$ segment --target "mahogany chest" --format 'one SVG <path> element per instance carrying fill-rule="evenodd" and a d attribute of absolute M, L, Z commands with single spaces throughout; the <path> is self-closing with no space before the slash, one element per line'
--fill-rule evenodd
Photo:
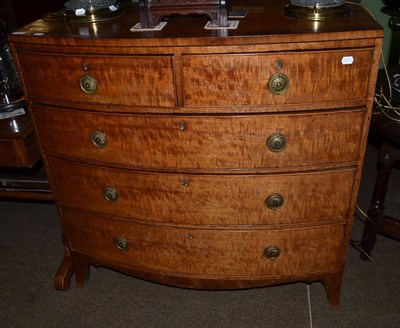
<path fill-rule="evenodd" d="M 79 287 L 85 283 L 89 266 L 105 266 L 141 278 L 176 286 L 203 289 L 235 289 L 302 281 L 322 281 L 326 287 L 329 302 L 334 308 L 339 306 L 340 290 L 365 150 L 383 32 L 380 26 L 359 6 L 353 6 L 350 17 L 321 21 L 295 19 L 284 16 L 282 11 L 285 1 L 234 1 L 237 6 L 247 9 L 246 17 L 239 19 L 238 29 L 206 30 L 207 17 L 172 16 L 161 31 L 131 32 L 130 28 L 140 20 L 136 4 L 123 4 L 124 16 L 103 22 L 68 24 L 54 17 L 38 20 L 10 35 L 9 39 L 24 86 L 26 97 L 61 221 L 66 255 L 55 277 L 55 289 L 68 289 L 73 274 Z"/>

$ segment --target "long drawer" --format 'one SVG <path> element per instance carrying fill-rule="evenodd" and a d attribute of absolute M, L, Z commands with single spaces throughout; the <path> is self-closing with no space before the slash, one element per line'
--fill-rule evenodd
<path fill-rule="evenodd" d="M 25 85 L 31 100 L 41 101 L 56 100 L 71 103 L 69 102 L 100 104 L 107 105 L 102 109 L 114 111 L 113 105 L 147 106 L 152 107 L 176 107 L 176 97 L 172 56 L 111 56 L 43 54 L 19 52 L 18 57 Z"/>
<path fill-rule="evenodd" d="M 87 215 L 65 210 L 61 212 L 63 230 L 73 251 L 89 255 L 97 260 L 129 269 L 152 270 L 169 274 L 200 276 L 239 276 L 244 279 L 248 277 L 319 272 L 327 270 L 336 270 L 340 264 L 340 256 L 343 245 L 344 226 L 340 225 L 284 230 L 222 230 L 190 229 L 138 224 Z"/>
<path fill-rule="evenodd" d="M 146 168 L 212 170 L 276 168 L 299 167 L 309 165 L 320 165 L 328 163 L 344 163 L 358 160 L 361 131 L 365 110 L 359 109 L 346 111 L 271 115 L 216 116 L 166 116 L 110 114 L 68 110 L 59 110 L 48 107 L 32 106 L 34 118 L 43 148 L 47 153 L 84 160 Z"/>
<path fill-rule="evenodd" d="M 368 91 L 368 79 L 371 60 L 372 62 L 373 49 L 348 49 L 331 51 L 278 53 L 209 55 L 185 55 L 182 60 L 183 64 L 184 99 L 186 107 L 243 105 L 296 104 L 318 102 L 328 102 L 340 100 L 356 100 L 365 99 Z"/>
<path fill-rule="evenodd" d="M 206 225 L 251 225 L 284 224 L 325 221 L 344 219 L 347 215 L 353 185 L 354 169 L 292 174 L 262 175 L 206 175 L 155 173 L 113 169 L 73 163 L 48 157 L 49 166 L 54 186 L 54 190 L 58 203 L 63 206 L 150 222 L 159 222 L 179 224 Z"/>

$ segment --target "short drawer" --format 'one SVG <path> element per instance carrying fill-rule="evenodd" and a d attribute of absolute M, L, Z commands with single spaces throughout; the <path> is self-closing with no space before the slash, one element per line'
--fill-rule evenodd
<path fill-rule="evenodd" d="M 57 101 L 106 105 L 103 110 L 117 111 L 113 106 L 121 105 L 159 107 L 176 107 L 172 56 L 91 56 L 44 54 L 20 52 L 18 58 L 25 84 L 30 99 L 42 102 L 50 100 Z"/>
<path fill-rule="evenodd" d="M 149 222 L 201 225 L 255 225 L 300 223 L 344 219 L 347 215 L 352 192 L 354 173 L 354 169 L 291 174 L 259 175 L 205 175 L 140 172 L 78 164 L 48 157 L 49 167 L 58 204 L 67 207 Z"/>
<path fill-rule="evenodd" d="M 346 111 L 276 115 L 210 116 L 171 116 L 107 114 L 84 112 L 72 110 L 57 110 L 53 108 L 32 106 L 34 119 L 38 130 L 42 146 L 47 153 L 62 156 L 105 163 L 112 163 L 144 168 L 210 170 L 245 169 L 292 167 L 350 162 L 358 159 L 361 131 L 365 111 L 361 109 Z"/>
<path fill-rule="evenodd" d="M 62 214 L 63 231 L 72 250 L 93 257 L 98 260 L 129 269 L 154 271 L 178 275 L 242 277 L 309 273 L 336 269 L 340 264 L 340 256 L 343 245 L 344 226 L 340 225 L 278 230 L 218 230 L 177 228 L 133 223 L 86 215 L 64 210 Z"/>
<path fill-rule="evenodd" d="M 183 64 L 184 101 L 186 107 L 246 105 L 254 106 L 280 104 L 296 104 L 366 99 L 369 83 L 368 78 L 373 55 L 373 49 L 349 49 L 338 51 L 294 52 L 276 53 L 244 54 L 184 55 L 182 60 Z"/>

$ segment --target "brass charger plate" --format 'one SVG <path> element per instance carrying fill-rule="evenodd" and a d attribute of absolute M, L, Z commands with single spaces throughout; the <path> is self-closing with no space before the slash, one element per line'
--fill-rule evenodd
<path fill-rule="evenodd" d="M 351 10 L 350 6 L 346 4 L 338 6 L 332 7 L 303 7 L 290 4 L 285 5 L 283 12 L 287 16 L 294 18 L 310 20 L 315 20 L 319 21 L 321 20 L 336 19 L 346 17 L 351 15 Z"/>
<path fill-rule="evenodd" d="M 86 10 L 84 15 L 76 15 L 74 10 L 65 9 L 62 14 L 65 18 L 67 22 L 72 23 L 89 23 L 107 20 L 119 17 L 123 15 L 123 11 L 116 7 L 116 9 L 112 10 L 108 8 L 102 8 L 98 9 Z"/>

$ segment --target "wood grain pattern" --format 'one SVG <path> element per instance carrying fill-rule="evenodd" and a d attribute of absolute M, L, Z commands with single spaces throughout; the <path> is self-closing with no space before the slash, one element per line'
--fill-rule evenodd
<path fill-rule="evenodd" d="M 124 3 L 125 16 L 94 24 L 66 24 L 60 20 L 39 20 L 23 28 L 8 38 L 25 88 L 25 93 L 61 219 L 66 249 L 63 262 L 55 278 L 55 288 L 67 289 L 72 275 L 76 276 L 78 286 L 84 286 L 90 265 L 101 265 L 146 279 L 177 286 L 206 289 L 245 288 L 299 281 L 322 281 L 326 287 L 329 303 L 336 309 L 340 303 L 340 290 L 366 144 L 383 33 L 381 27 L 359 6 L 352 5 L 352 16 L 337 20 L 309 21 L 282 16 L 282 7 L 288 1 L 237 0 L 234 4 L 249 11 L 236 30 L 212 31 L 203 29 L 207 19 L 203 17 L 172 17 L 161 32 L 133 33 L 129 31 L 139 17 L 137 5 Z M 277 73 L 285 74 L 289 79 L 289 89 L 285 94 L 273 95 L 267 87 L 270 76 Z M 98 89 L 92 96 L 82 92 L 78 79 L 85 74 L 91 74 L 98 83 Z M 282 134 L 288 143 L 282 151 L 274 152 L 267 148 L 267 138 L 276 133 Z M 284 196 L 284 205 L 275 211 L 265 207 L 265 200 L 271 193 Z M 281 249 L 281 255 L 275 260 L 266 259 L 263 254 L 269 245 Z M 94 131 L 104 133 L 106 142 L 103 147 L 95 146 L 90 137 Z M 104 191 L 107 186 L 117 190 L 119 198 L 113 202 L 105 199 Z M 128 242 L 126 250 L 117 249 L 115 242 L 118 237 L 121 248 Z"/>
<path fill-rule="evenodd" d="M 62 218 L 62 226 L 68 237 L 71 249 L 76 252 L 93 256 L 128 268 L 139 268 L 143 270 L 158 270 L 168 273 L 203 277 L 208 275 L 218 277 L 241 276 L 242 278 L 256 276 L 281 275 L 308 272 L 308 273 L 335 270 L 340 261 L 338 254 L 341 247 L 343 236 L 343 225 L 334 225 L 300 229 L 260 230 L 213 230 L 177 228 L 145 225 L 131 223 L 99 217 L 95 217 L 70 211 L 63 211 Z M 277 246 L 281 251 L 281 255 L 275 260 L 269 260 L 263 256 L 264 249 L 272 245 Z M 130 245 L 127 251 L 121 251 L 114 244 L 116 237 L 125 237 Z"/>
<path fill-rule="evenodd" d="M 39 44 L 56 45 L 63 45 L 74 48 L 78 51 L 83 46 L 96 46 L 101 52 L 103 47 L 111 48 L 128 47 L 171 47 L 194 46 L 218 46 L 222 47 L 235 45 L 278 44 L 286 44 L 289 48 L 291 44 L 300 43 L 305 47 L 309 43 L 314 45 L 322 41 L 344 41 L 349 40 L 383 38 L 383 31 L 380 25 L 370 17 L 368 13 L 359 6 L 352 6 L 352 15 L 346 18 L 321 21 L 317 24 L 310 20 L 293 19 L 282 14 L 282 7 L 289 2 L 285 0 L 266 1 L 262 0 L 235 0 L 233 4 L 236 8 L 246 8 L 248 13 L 245 19 L 241 19 L 239 29 L 227 31 L 209 30 L 203 29 L 208 19 L 202 16 L 174 17 L 168 21 L 168 26 L 161 31 L 156 32 L 134 33 L 130 32 L 130 28 L 139 21 L 139 9 L 136 3 L 122 3 L 121 5 L 125 13 L 122 18 L 89 24 L 72 24 L 66 25 L 63 20 L 39 20 L 18 30 L 24 34 L 11 35 L 9 40 L 16 43 L 35 45 Z M 45 42 L 42 37 L 37 37 L 36 33 L 44 33 Z"/>
<path fill-rule="evenodd" d="M 134 116 L 113 115 L 66 110 L 57 110 L 52 108 L 32 106 L 35 122 L 37 126 L 44 150 L 50 154 L 88 160 L 147 168 L 168 169 L 178 169 L 217 170 L 292 167 L 332 163 L 345 163 L 357 161 L 359 153 L 360 132 L 365 112 L 361 110 L 280 115 L 216 116 Z M 287 138 L 287 148 L 277 153 L 268 150 L 266 143 L 269 136 L 278 132 Z M 93 145 L 89 135 L 95 130 L 99 130 L 107 134 L 108 142 L 106 147 L 100 148 Z M 181 122 L 185 125 L 184 130 L 179 129 Z"/>
<path fill-rule="evenodd" d="M 36 101 L 51 100 L 58 100 L 70 102 L 82 102 L 108 105 L 102 109 L 106 110 L 113 105 L 122 105 L 160 107 L 175 107 L 176 105 L 172 56 L 96 56 L 92 55 L 80 56 L 49 54 L 44 55 L 39 53 L 19 52 L 20 66 L 28 94 L 31 99 Z M 97 81 L 98 89 L 94 94 L 87 94 L 80 88 L 79 79 L 86 74 L 90 74 Z"/>
<path fill-rule="evenodd" d="M 341 220 L 346 218 L 353 185 L 354 169 L 350 169 L 296 174 L 258 175 L 221 175 L 167 174 L 113 169 L 77 164 L 53 158 L 47 158 L 54 183 L 54 191 L 59 205 L 141 221 L 187 225 L 251 225 L 292 224 Z M 264 202 L 271 194 L 280 194 L 284 199 L 284 205 L 278 209 L 269 209 Z M 102 193 L 107 186 L 117 190 L 120 198 L 115 202 L 109 202 Z"/>
<path fill-rule="evenodd" d="M 368 80 L 363 77 L 368 76 L 373 53 L 373 48 L 369 49 L 350 49 L 339 51 L 278 53 L 264 54 L 239 54 L 222 56 L 209 54 L 205 55 L 191 55 L 183 56 L 183 66 L 185 106 L 189 107 L 200 106 L 255 105 L 280 104 L 295 104 L 353 99 L 365 99 L 367 95 Z M 289 80 L 289 88 L 286 93 L 278 95 L 271 93 L 268 89 L 268 83 L 271 76 L 276 73 L 285 74 Z M 353 60 L 353 64 L 343 64 L 342 60 L 347 57 Z M 281 62 L 282 68 L 277 68 L 277 61 Z"/>

